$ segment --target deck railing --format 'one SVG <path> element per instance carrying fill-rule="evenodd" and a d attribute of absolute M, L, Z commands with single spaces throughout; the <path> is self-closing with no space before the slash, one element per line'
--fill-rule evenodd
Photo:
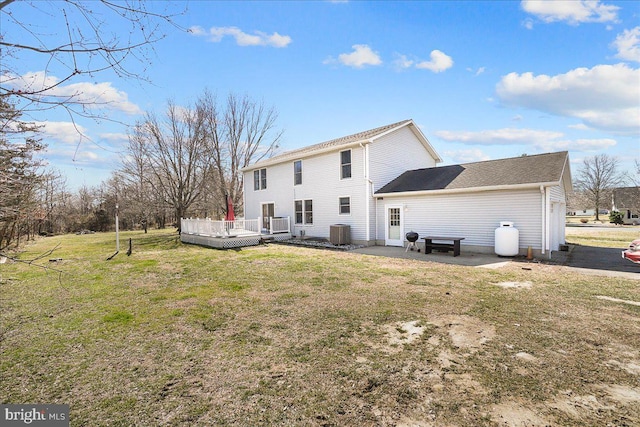
<path fill-rule="evenodd" d="M 272 234 L 290 232 L 290 217 L 278 218 L 270 217 L 270 231 Z"/>
<path fill-rule="evenodd" d="M 232 221 L 217 221 L 209 219 L 191 218 L 181 218 L 181 232 L 188 234 L 193 234 L 205 236 L 210 236 L 223 237 L 233 235 L 237 235 L 260 234 L 259 222 L 257 219 L 251 220 L 243 219 L 239 219 Z"/>
<path fill-rule="evenodd" d="M 191 218 L 181 218 L 181 229 L 182 233 L 216 237 L 222 237 L 242 235 L 261 234 L 260 224 L 262 223 L 261 218 L 257 219 L 237 219 L 233 221 L 228 221 L 224 220 L 218 221 L 209 219 Z M 269 220 L 269 230 L 262 231 L 272 234 L 290 232 L 290 217 L 278 218 L 271 217 Z"/>

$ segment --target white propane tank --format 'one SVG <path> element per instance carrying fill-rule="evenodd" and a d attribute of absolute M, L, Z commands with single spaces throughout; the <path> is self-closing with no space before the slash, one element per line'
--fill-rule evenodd
<path fill-rule="evenodd" d="M 495 253 L 500 256 L 515 256 L 519 254 L 519 230 L 515 228 L 513 222 L 501 221 L 500 226 L 495 231 Z"/>

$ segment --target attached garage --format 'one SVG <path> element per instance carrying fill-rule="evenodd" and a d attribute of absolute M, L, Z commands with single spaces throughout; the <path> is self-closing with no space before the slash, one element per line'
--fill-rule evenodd
<path fill-rule="evenodd" d="M 513 222 L 519 233 L 520 254 L 525 254 L 530 246 L 536 255 L 543 255 L 559 249 L 560 245 L 565 243 L 565 226 L 566 196 L 571 190 L 571 176 L 567 152 L 552 153 L 407 171 L 375 192 L 376 208 L 376 243 L 380 245 L 400 246 L 406 244 L 404 236 L 409 231 L 416 231 L 421 237 L 431 235 L 464 237 L 462 249 L 475 252 L 493 252 L 495 245 L 495 231 L 503 221 Z"/>

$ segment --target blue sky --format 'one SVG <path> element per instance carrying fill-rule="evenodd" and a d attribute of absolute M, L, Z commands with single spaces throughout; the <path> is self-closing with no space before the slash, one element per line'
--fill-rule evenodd
<path fill-rule="evenodd" d="M 132 61 L 126 66 L 147 76 L 151 84 L 123 78 L 109 72 L 96 74 L 93 80 L 83 77 L 58 87 L 58 91 L 95 93 L 110 103 L 106 113 L 119 122 L 75 118 L 84 136 L 78 134 L 63 111 L 33 112 L 30 118 L 44 125 L 42 137 L 49 146 L 46 159 L 67 176 L 69 188 L 97 184 L 116 168 L 126 140 L 127 126 L 143 118 L 144 111 L 162 112 L 168 98 L 187 106 L 207 88 L 223 99 L 228 93 L 245 94 L 279 111 L 278 127 L 285 129 L 279 152 L 297 148 L 410 118 L 415 121 L 444 160 L 443 165 L 563 150 L 569 150 L 574 176 L 584 158 L 603 153 L 618 157 L 624 170 L 633 170 L 633 159 L 640 159 L 640 1 L 543 1 L 315 2 L 229 2 L 195 1 L 171 3 L 170 10 L 185 11 L 175 22 L 190 32 L 166 25 L 166 37 L 156 44 L 151 64 Z M 21 57 L 11 70 L 19 83 L 40 78 L 58 79 L 63 72 L 35 55 Z M 20 1 L 5 8 L 18 20 L 21 13 L 41 28 L 64 23 L 55 16 L 35 13 Z M 10 33 L 14 27 L 3 12 L 2 33 Z M 165 2 L 150 2 L 150 8 L 167 7 Z M 125 28 L 109 28 L 110 32 L 127 33 Z"/>

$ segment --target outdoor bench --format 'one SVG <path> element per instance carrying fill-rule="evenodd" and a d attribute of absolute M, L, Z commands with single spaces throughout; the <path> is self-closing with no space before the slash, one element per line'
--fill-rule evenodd
<path fill-rule="evenodd" d="M 453 256 L 455 257 L 460 255 L 460 241 L 465 239 L 461 237 L 428 236 L 424 237 L 425 241 L 425 254 L 433 253 L 432 252 L 433 249 L 440 251 L 447 252 L 453 250 Z"/>

